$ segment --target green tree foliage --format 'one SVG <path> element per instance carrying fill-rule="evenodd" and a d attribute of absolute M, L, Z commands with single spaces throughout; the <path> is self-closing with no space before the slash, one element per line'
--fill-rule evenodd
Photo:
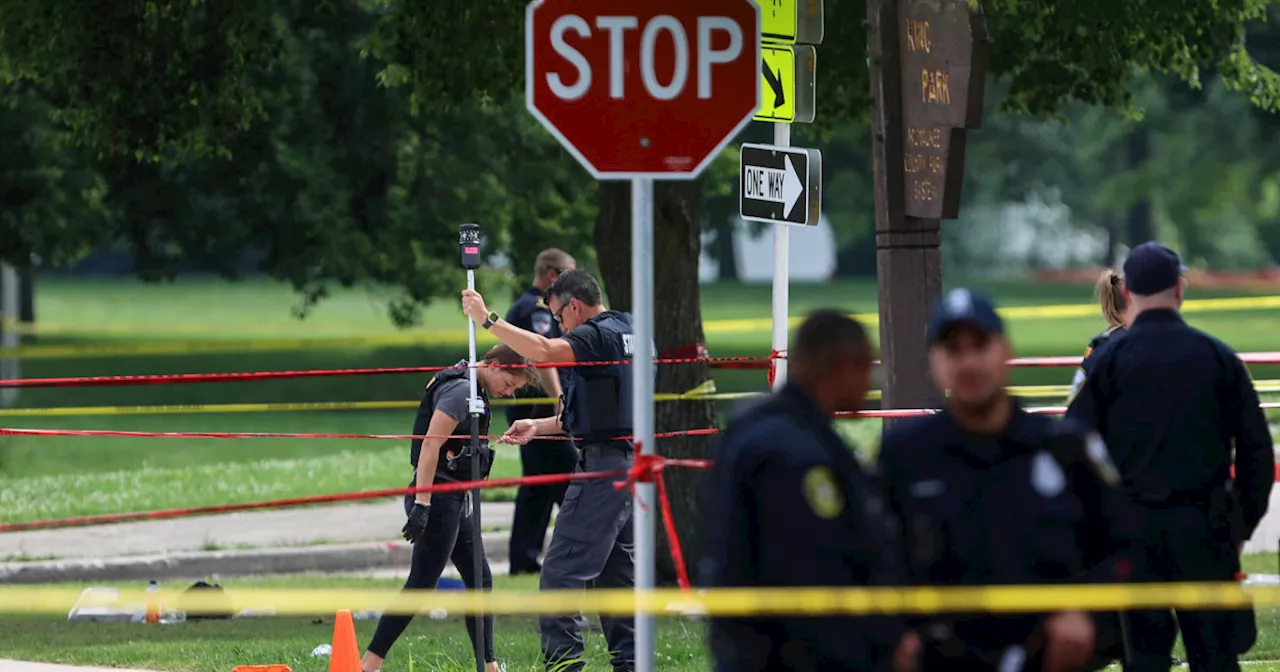
<path fill-rule="evenodd" d="M 52 264 L 76 258 L 93 247 L 109 240 L 103 233 L 107 212 L 103 200 L 107 190 L 106 182 L 83 153 L 68 143 L 66 137 L 45 121 L 50 112 L 49 105 L 24 84 L 0 83 L 0 137 L 4 137 L 4 152 L 0 154 L 0 200 L 5 206 L 0 212 L 0 258 L 26 264 L 37 254 Z"/>
<path fill-rule="evenodd" d="M 122 240 L 134 256 L 137 274 L 147 279 L 165 279 L 194 258 L 234 278 L 248 253 L 258 257 L 262 271 L 293 283 L 303 296 L 302 309 L 323 298 L 331 285 L 378 284 L 393 287 L 392 318 L 412 324 L 420 307 L 434 297 L 450 294 L 464 282 L 456 261 L 456 225 L 466 221 L 481 222 L 494 252 L 557 244 L 590 261 L 590 224 L 595 216 L 593 194 L 573 163 L 513 101 L 486 105 L 470 99 L 416 116 L 410 114 L 412 90 L 379 84 L 380 63 L 360 56 L 379 17 L 349 3 L 264 3 L 262 18 L 272 50 L 246 52 L 237 86 L 206 81 L 206 92 L 217 90 L 254 110 L 252 123 L 212 126 L 185 136 L 162 130 L 140 145 L 135 130 L 150 127 L 147 118 L 123 116 L 123 108 L 57 110 L 50 78 L 25 77 L 11 68 L 5 85 L 14 109 L 0 120 L 23 128 L 13 134 L 39 155 L 11 155 L 6 162 L 26 172 L 6 179 L 7 188 L 41 195 L 33 204 L 67 202 L 70 195 L 100 203 L 98 219 L 84 203 L 68 203 L 60 229 L 50 205 L 6 211 L 5 258 L 21 264 L 34 252 L 61 262 L 105 243 Z M 74 166 L 97 182 L 83 187 L 63 177 L 49 152 L 62 151 L 52 140 L 79 140 L 92 151 Z M 132 58 L 159 58 L 158 49 L 182 50 L 177 42 L 152 43 L 144 34 L 136 51 L 120 58 L 124 71 Z M 247 24 L 210 23 L 197 11 L 178 23 L 211 30 L 225 29 L 230 43 Z M 174 95 L 162 77 L 137 84 L 137 100 Z M 158 130 L 188 122 L 174 102 Z M 513 270 L 526 274 L 531 260 L 516 257 Z M 175 4 L 160 14 L 167 17 L 181 10 Z M 117 132 L 98 131 L 119 124 Z"/>

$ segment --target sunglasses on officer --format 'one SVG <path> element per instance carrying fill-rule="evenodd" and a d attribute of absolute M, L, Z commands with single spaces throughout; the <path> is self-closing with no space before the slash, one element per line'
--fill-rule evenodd
<path fill-rule="evenodd" d="M 576 299 L 570 298 L 568 302 L 564 303 L 559 309 L 553 312 L 553 317 L 557 323 L 563 325 L 563 320 L 562 316 L 565 310 L 571 306 Z"/>

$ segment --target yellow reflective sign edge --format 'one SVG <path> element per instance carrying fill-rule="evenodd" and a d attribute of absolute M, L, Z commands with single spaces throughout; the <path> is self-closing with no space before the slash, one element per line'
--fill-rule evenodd
<path fill-rule="evenodd" d="M 795 97 L 796 87 L 796 68 L 793 48 L 788 46 L 763 45 L 761 51 L 761 107 L 753 119 L 778 123 L 792 123 L 796 115 Z"/>

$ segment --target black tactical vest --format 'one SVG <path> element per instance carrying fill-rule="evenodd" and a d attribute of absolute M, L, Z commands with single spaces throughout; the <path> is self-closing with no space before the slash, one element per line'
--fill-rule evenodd
<path fill-rule="evenodd" d="M 594 442 L 605 441 L 620 436 L 628 436 L 633 433 L 634 415 L 631 396 L 632 380 L 635 366 L 631 364 L 633 358 L 631 314 L 607 311 L 587 321 L 576 329 L 593 329 L 601 332 L 602 351 L 596 353 L 592 360 L 612 362 L 606 365 L 586 365 L 574 367 L 564 390 L 563 416 L 562 421 L 564 431 L 571 436 Z M 643 370 L 649 375 L 656 375 L 656 366 L 650 363 Z"/>
<path fill-rule="evenodd" d="M 468 436 L 468 438 L 451 438 L 441 446 L 436 472 L 436 480 L 463 481 L 472 480 L 469 418 L 464 418 L 453 432 L 454 436 Z M 437 373 L 426 387 L 413 430 L 415 436 L 425 435 L 429 429 L 430 420 L 435 412 L 438 394 L 447 382 L 460 379 L 464 380 L 469 376 L 468 363 L 464 360 L 453 367 Z M 493 452 L 486 437 L 479 440 L 480 473 L 482 478 L 487 478 L 493 461 Z M 478 384 L 477 391 L 485 407 L 479 418 L 479 435 L 483 437 L 488 435 L 491 417 L 487 392 Z M 423 441 L 415 438 L 411 443 L 410 463 L 416 470 Z"/>

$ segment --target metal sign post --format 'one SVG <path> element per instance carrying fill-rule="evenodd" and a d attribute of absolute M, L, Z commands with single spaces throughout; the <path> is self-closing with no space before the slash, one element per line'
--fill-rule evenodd
<path fill-rule="evenodd" d="M 816 97 L 815 84 L 816 50 L 811 45 L 821 44 L 825 30 L 823 1 L 813 0 L 803 3 L 798 0 L 775 0 L 762 7 L 761 39 L 766 43 L 762 49 L 761 68 L 761 107 L 753 119 L 774 123 L 774 146 L 785 149 L 791 146 L 791 123 L 813 123 Z M 780 389 L 786 380 L 787 362 L 784 355 L 788 344 L 789 262 L 789 225 L 784 216 L 783 221 L 774 220 L 774 256 L 772 286 L 772 350 L 777 354 L 771 363 L 774 371 L 773 389 Z M 818 217 L 815 211 L 812 222 L 803 222 L 816 226 Z M 820 171 L 815 182 L 820 182 Z"/>
<path fill-rule="evenodd" d="M 772 327 L 771 348 L 774 353 L 785 353 L 788 347 L 789 291 L 789 225 L 784 222 L 774 223 L 774 251 L 772 289 Z M 780 355 L 773 355 L 776 357 L 772 363 L 775 371 L 773 389 L 778 390 L 784 385 L 787 375 L 787 359 Z M 785 148 L 790 146 L 790 125 L 783 123 L 774 123 L 774 145 Z"/>
<path fill-rule="evenodd" d="M 646 178 L 632 179 L 632 278 L 633 296 L 632 301 L 634 348 L 632 360 L 634 369 L 632 395 L 634 414 L 635 443 L 641 454 L 654 454 L 654 377 L 650 375 L 655 357 L 653 335 L 654 312 L 653 291 L 653 216 L 654 180 Z M 636 483 L 636 505 L 633 511 L 636 550 L 635 583 L 637 591 L 650 591 L 655 585 L 655 488 L 653 483 Z M 656 670 L 654 656 L 656 641 L 654 617 L 650 613 L 636 616 L 636 670 Z"/>
<path fill-rule="evenodd" d="M 633 435 L 640 455 L 655 455 L 653 255 L 654 223 L 654 180 L 695 180 L 759 111 L 761 95 L 761 7 L 753 0 L 645 0 L 532 0 L 526 11 L 526 103 L 528 109 L 597 180 L 630 180 L 632 188 Z M 651 593 L 655 582 L 655 488 L 652 482 L 636 483 L 633 514 L 635 551 L 635 588 L 638 594 Z M 636 616 L 636 671 L 655 671 L 654 615 Z M 781 112 L 796 113 L 794 100 L 783 100 Z M 795 88 L 794 72 L 782 76 Z M 600 123 L 582 124 L 584 118 L 599 119 Z"/>

